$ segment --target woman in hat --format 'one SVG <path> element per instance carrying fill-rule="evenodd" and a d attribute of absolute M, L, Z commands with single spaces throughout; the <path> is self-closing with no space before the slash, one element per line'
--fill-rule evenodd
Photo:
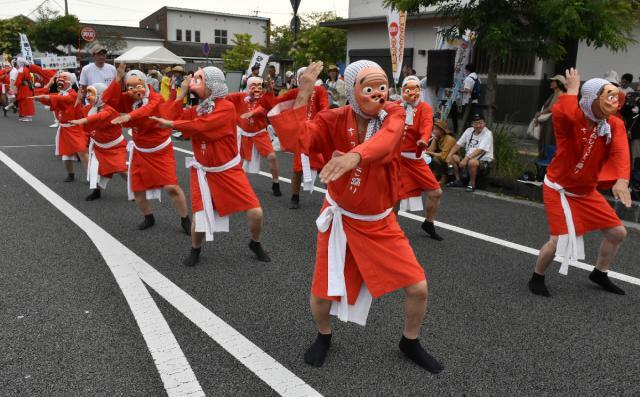
<path fill-rule="evenodd" d="M 325 81 L 325 86 L 329 94 L 330 104 L 331 108 L 337 107 L 344 106 L 346 102 L 346 94 L 345 85 L 344 81 L 340 79 L 338 67 L 335 65 L 331 65 L 328 70 L 329 78 Z"/>
<path fill-rule="evenodd" d="M 456 143 L 456 140 L 449 128 L 446 120 L 438 120 L 434 122 L 434 127 L 432 133 L 432 139 L 429 147 L 426 152 L 432 159 L 430 166 L 438 179 L 441 186 L 446 185 L 448 167 L 446 160 L 449 153 Z"/>
<path fill-rule="evenodd" d="M 562 94 L 566 92 L 566 81 L 564 76 L 557 74 L 550 79 L 550 87 L 552 93 L 543 105 L 541 111 L 535 114 L 534 118 L 540 126 L 540 138 L 538 144 L 539 154 L 539 158 L 544 158 L 545 154 L 545 148 L 549 145 L 555 145 L 555 138 L 553 129 L 552 108 Z"/>

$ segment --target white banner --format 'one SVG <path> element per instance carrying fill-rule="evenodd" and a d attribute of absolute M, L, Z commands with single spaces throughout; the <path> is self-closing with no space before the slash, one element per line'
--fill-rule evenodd
<path fill-rule="evenodd" d="M 33 63 L 33 55 L 32 50 L 27 37 L 24 33 L 19 33 L 20 43 L 20 45 L 22 56 L 26 60 L 30 63 Z"/>
<path fill-rule="evenodd" d="M 406 21 L 407 14 L 406 11 L 400 11 L 392 9 L 389 9 L 387 19 L 389 41 L 390 45 L 391 57 L 392 72 L 395 83 L 398 85 L 403 62 Z"/>
<path fill-rule="evenodd" d="M 264 72 L 268 62 L 270 56 L 266 54 L 256 51 L 255 50 L 252 59 L 246 72 L 247 76 L 251 75 L 251 68 L 256 64 L 260 65 L 259 76 L 262 76 Z"/>
<path fill-rule="evenodd" d="M 43 69 L 54 69 L 58 70 L 69 69 L 75 69 L 79 66 L 77 60 L 76 56 L 60 56 L 51 55 L 35 59 L 40 65 Z"/>

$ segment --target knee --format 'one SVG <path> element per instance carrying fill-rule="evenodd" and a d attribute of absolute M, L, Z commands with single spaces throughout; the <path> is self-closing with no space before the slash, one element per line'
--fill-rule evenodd
<path fill-rule="evenodd" d="M 626 229 L 622 226 L 620 226 L 608 230 L 605 234 L 605 238 L 611 242 L 615 244 L 619 244 L 621 243 L 626 239 L 627 233 Z"/>
<path fill-rule="evenodd" d="M 426 280 L 417 283 L 409 286 L 405 288 L 406 297 L 418 300 L 426 300 L 428 296 L 428 288 Z"/>
<path fill-rule="evenodd" d="M 263 216 L 263 211 L 261 207 L 256 207 L 258 208 L 254 208 L 247 211 L 247 215 L 248 219 L 254 221 L 258 221 L 262 220 Z"/>
<path fill-rule="evenodd" d="M 557 247 L 558 241 L 558 236 L 551 236 L 549 240 L 546 244 L 549 248 L 555 251 Z"/>
<path fill-rule="evenodd" d="M 180 190 L 179 186 L 175 185 L 168 185 L 170 186 L 165 186 L 165 189 L 167 193 L 171 196 L 178 196 L 180 192 Z"/>
<path fill-rule="evenodd" d="M 477 169 L 479 166 L 479 161 L 475 159 L 471 159 L 473 160 L 469 160 L 468 165 L 469 168 L 472 169 Z"/>
<path fill-rule="evenodd" d="M 267 160 L 273 162 L 274 160 L 275 162 L 277 158 L 275 152 L 271 152 L 269 155 L 268 153 Z"/>
<path fill-rule="evenodd" d="M 439 200 L 441 197 L 443 193 L 442 189 L 437 189 L 435 190 L 429 191 L 428 196 L 431 199 L 435 200 Z"/>

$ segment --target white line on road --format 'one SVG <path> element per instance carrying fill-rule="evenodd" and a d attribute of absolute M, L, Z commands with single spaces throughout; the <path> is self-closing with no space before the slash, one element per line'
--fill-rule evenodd
<path fill-rule="evenodd" d="M 3 153 L 0 150 L 0 159 L 10 168 L 77 225 L 89 236 L 105 259 L 127 299 L 149 348 L 153 356 L 169 396 L 204 395 L 198 381 L 168 325 L 144 286 L 143 281 L 190 320 L 279 394 L 283 396 L 321 396 L 318 392 L 229 325 L 113 237 Z"/>
<path fill-rule="evenodd" d="M 444 229 L 495 244 L 533 255 L 538 256 L 540 250 L 519 244 L 456 226 L 437 221 L 434 221 L 436 225 Z M 612 271 L 607 272 L 610 277 L 633 284 L 640 286 L 640 278 L 635 277 Z M 408 212 L 400 211 L 398 215 L 424 223 L 425 218 Z M 594 266 L 581 262 L 577 262 L 574 267 L 585 270 L 592 271 Z M 177 151 L 193 155 L 193 152 L 181 148 L 173 147 Z M 271 174 L 260 170 L 259 175 L 271 178 Z M 319 192 L 326 193 L 326 189 L 314 186 L 314 190 Z M 291 179 L 280 177 L 280 180 L 287 183 L 291 183 Z M 561 262 L 561 258 L 557 258 L 553 259 L 557 262 Z"/>

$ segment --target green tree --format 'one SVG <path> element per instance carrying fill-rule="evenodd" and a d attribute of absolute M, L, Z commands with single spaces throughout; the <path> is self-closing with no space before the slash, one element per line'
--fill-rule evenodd
<path fill-rule="evenodd" d="M 614 51 L 624 50 L 630 44 L 635 42 L 632 32 L 638 21 L 640 2 L 636 0 L 600 0 L 594 1 L 572 0 L 384 0 L 384 4 L 398 9 L 419 13 L 420 7 L 435 6 L 440 16 L 450 17 L 451 25 L 446 33 L 451 37 L 471 29 L 477 35 L 476 48 L 486 53 L 488 60 L 488 77 L 485 101 L 488 108 L 487 121 L 491 122 L 497 91 L 497 65 L 507 54 L 533 54 L 542 59 L 554 61 L 561 60 L 566 53 L 565 43 L 579 41 L 583 41 L 596 48 L 606 47 Z"/>
<path fill-rule="evenodd" d="M 97 39 L 98 42 L 107 49 L 109 53 L 113 54 L 126 48 L 126 42 L 123 38 L 123 33 L 99 33 Z M 94 45 L 93 43 L 90 45 Z"/>
<path fill-rule="evenodd" d="M 263 48 L 258 44 L 251 41 L 252 37 L 250 34 L 234 34 L 234 39 L 231 40 L 234 47 L 224 52 L 222 56 L 225 70 L 244 71 L 249 67 L 254 51 L 259 51 Z"/>
<path fill-rule="evenodd" d="M 318 60 L 322 61 L 327 65 L 337 63 L 346 59 L 346 49 L 347 39 L 345 30 L 320 26 L 321 22 L 339 19 L 334 12 L 325 12 L 323 13 L 310 13 L 302 16 L 302 28 L 298 35 L 297 41 L 288 54 L 293 58 L 296 65 L 303 66 Z"/>
<path fill-rule="evenodd" d="M 58 46 L 78 45 L 81 26 L 77 17 L 73 15 L 60 16 L 57 12 L 45 6 L 41 6 L 38 10 L 38 16 L 35 24 L 31 32 L 33 39 L 33 46 L 41 51 L 55 52 L 59 52 Z"/>
<path fill-rule="evenodd" d="M 280 57 L 281 58 L 289 58 L 289 52 L 293 46 L 293 35 L 289 25 L 283 25 L 275 26 L 269 25 L 266 29 L 270 39 L 269 45 L 265 48 L 265 52 L 271 55 Z"/>
<path fill-rule="evenodd" d="M 0 52 L 7 53 L 13 55 L 20 53 L 20 46 L 19 33 L 28 33 L 34 23 L 28 18 L 20 15 L 12 18 L 0 20 Z"/>

